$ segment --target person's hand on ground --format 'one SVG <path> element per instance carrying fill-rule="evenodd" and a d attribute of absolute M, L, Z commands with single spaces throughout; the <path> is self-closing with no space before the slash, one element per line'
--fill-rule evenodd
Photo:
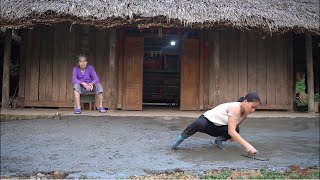
<path fill-rule="evenodd" d="M 250 145 L 250 146 L 246 148 L 246 151 L 249 153 L 253 154 L 257 154 L 258 153 L 258 149 L 257 151 L 253 146 Z"/>

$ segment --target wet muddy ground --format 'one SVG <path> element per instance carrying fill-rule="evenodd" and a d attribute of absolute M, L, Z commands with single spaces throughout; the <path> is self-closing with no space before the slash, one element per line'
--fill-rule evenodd
<path fill-rule="evenodd" d="M 186 140 L 174 151 L 170 150 L 171 145 L 184 128 L 196 119 L 190 118 L 166 117 L 161 118 L 139 117 L 74 117 L 63 117 L 59 120 L 55 119 L 44 119 L 8 121 L 1 121 L 1 176 L 15 176 L 21 174 L 33 174 L 39 172 L 63 171 L 68 174 L 67 178 L 78 178 L 82 176 L 94 178 L 118 178 L 139 175 L 155 174 L 180 169 L 192 174 L 200 174 L 206 171 L 225 168 L 246 169 L 259 169 L 264 168 L 276 170 L 286 169 L 291 165 L 296 165 L 302 167 L 319 166 L 319 118 L 269 118 L 249 119 L 240 126 L 240 134 L 259 151 L 258 157 L 268 158 L 270 161 L 259 161 L 240 156 L 246 152 L 243 147 L 234 142 L 225 142 L 226 148 L 223 152 L 212 144 L 214 138 L 204 134 L 198 133 Z"/>

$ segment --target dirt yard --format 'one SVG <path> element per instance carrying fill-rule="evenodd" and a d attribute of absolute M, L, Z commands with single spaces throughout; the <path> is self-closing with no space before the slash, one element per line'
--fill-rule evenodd
<path fill-rule="evenodd" d="M 59 120 L 55 119 L 45 119 L 1 121 L 1 177 L 22 177 L 51 176 L 56 172 L 61 172 L 65 178 L 122 178 L 147 177 L 151 175 L 155 177 L 162 174 L 177 176 L 203 177 L 210 176 L 209 172 L 221 172 L 228 176 L 224 169 L 236 169 L 258 173 L 263 169 L 284 172 L 295 166 L 301 169 L 308 167 L 314 167 L 319 172 L 319 120 L 315 118 L 265 118 L 251 119 L 241 125 L 240 134 L 260 151 L 258 156 L 269 159 L 269 161 L 260 161 L 240 156 L 245 153 L 244 148 L 233 142 L 226 142 L 226 149 L 222 151 L 212 144 L 214 138 L 204 134 L 198 133 L 185 141 L 174 151 L 170 150 L 170 146 L 187 125 L 196 119 L 190 118 L 159 117 L 155 118 L 143 117 L 96 117 L 74 116 L 72 117 L 63 117 Z M 229 178 L 233 175 L 234 171 L 230 171 Z"/>

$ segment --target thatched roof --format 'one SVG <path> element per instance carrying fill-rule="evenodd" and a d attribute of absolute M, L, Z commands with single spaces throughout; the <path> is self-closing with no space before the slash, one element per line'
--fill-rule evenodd
<path fill-rule="evenodd" d="M 281 32 L 292 31 L 300 33 L 305 33 L 320 34 L 319 0 L 202 0 L 200 3 L 199 0 L 0 0 L 0 26 L 5 27 L 20 28 L 33 26 L 37 24 L 50 24 L 58 22 L 69 22 L 75 24 L 88 24 L 105 28 L 112 27 L 127 26 L 150 27 L 177 27 L 200 28 L 223 27 L 232 27 L 240 29 L 253 29 L 266 32 Z"/>

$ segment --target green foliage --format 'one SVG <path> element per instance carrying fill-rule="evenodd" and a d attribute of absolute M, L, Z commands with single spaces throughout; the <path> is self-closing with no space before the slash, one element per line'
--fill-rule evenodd
<path fill-rule="evenodd" d="M 308 106 L 308 95 L 304 92 L 300 92 L 298 97 L 295 97 L 295 101 L 298 107 L 299 106 Z"/>
<path fill-rule="evenodd" d="M 305 176 L 303 177 L 302 175 L 301 179 L 320 179 L 320 172 L 318 171 L 316 172 L 311 172 L 309 173 Z"/>
<path fill-rule="evenodd" d="M 226 179 L 231 175 L 232 171 L 229 169 L 225 169 L 217 173 L 206 173 L 203 175 L 202 175 L 200 179 L 210 179 L 208 180 L 213 179 Z"/>
<path fill-rule="evenodd" d="M 320 93 L 316 93 L 314 96 L 315 103 L 316 102 L 320 102 Z"/>
<path fill-rule="evenodd" d="M 296 83 L 295 89 L 296 93 L 303 92 L 305 92 L 306 88 L 305 80 L 304 79 L 302 80 L 297 80 Z"/>
<path fill-rule="evenodd" d="M 10 76 L 18 76 L 19 75 L 19 71 L 20 67 L 18 63 L 14 64 L 10 64 Z"/>
<path fill-rule="evenodd" d="M 271 171 L 263 169 L 261 170 L 262 178 L 263 179 L 284 179 L 285 176 L 283 172 L 277 171 Z"/>

